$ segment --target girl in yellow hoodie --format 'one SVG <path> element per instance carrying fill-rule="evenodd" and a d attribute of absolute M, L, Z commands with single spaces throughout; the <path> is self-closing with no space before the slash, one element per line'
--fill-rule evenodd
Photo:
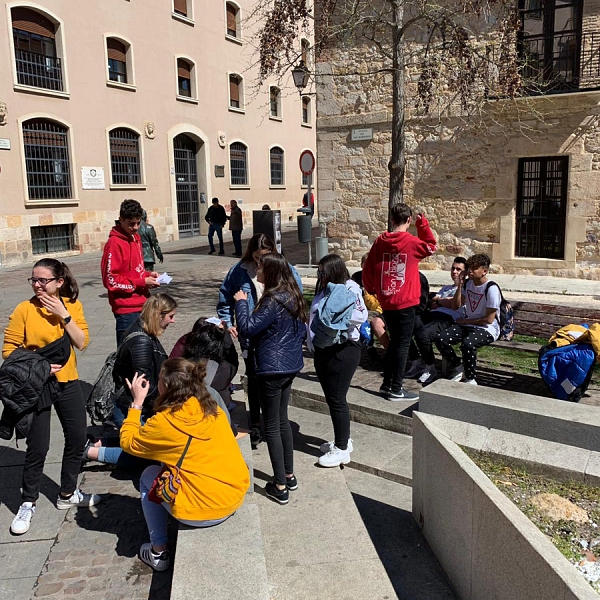
<path fill-rule="evenodd" d="M 151 541 L 140 547 L 140 559 L 158 572 L 169 568 L 170 561 L 167 550 L 167 512 L 186 525 L 200 527 L 217 525 L 232 515 L 242 504 L 249 485 L 249 473 L 226 416 L 208 392 L 203 382 L 206 372 L 204 361 L 196 364 L 180 358 L 166 360 L 161 369 L 158 383 L 159 397 L 154 400 L 155 414 L 142 426 L 140 422 L 141 411 L 150 386 L 144 376 L 136 374 L 131 382 L 127 381 L 132 393 L 133 402 L 120 431 L 121 448 L 130 454 L 174 466 L 179 461 L 190 439 L 190 443 L 180 468 L 181 486 L 172 504 L 167 503 L 157 504 L 149 500 L 148 493 L 156 476 L 162 471 L 162 466 L 154 465 L 145 469 L 140 480 L 141 502 Z"/>

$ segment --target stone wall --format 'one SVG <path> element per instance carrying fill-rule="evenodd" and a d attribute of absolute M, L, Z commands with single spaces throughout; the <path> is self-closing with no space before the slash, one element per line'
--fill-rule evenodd
<path fill-rule="evenodd" d="M 405 198 L 413 208 L 427 215 L 439 241 L 439 253 L 423 264 L 424 268 L 447 268 L 453 256 L 485 252 L 490 254 L 496 271 L 600 279 L 600 108 L 600 92 L 586 91 L 510 101 L 490 102 L 477 119 L 419 119 L 409 110 L 406 139 L 407 156 Z M 319 219 L 325 226 L 332 249 L 352 264 L 356 264 L 375 238 L 386 227 L 389 178 L 387 166 L 391 152 L 391 75 L 366 75 L 382 66 L 375 52 L 363 47 L 338 49 L 322 56 L 319 65 L 317 143 L 319 171 Z M 566 235 L 564 261 L 515 257 L 515 214 L 519 157 L 569 156 Z M 373 140 L 352 143 L 351 134 L 354 128 L 373 128 Z M 340 77 L 351 68 L 360 74 Z"/>

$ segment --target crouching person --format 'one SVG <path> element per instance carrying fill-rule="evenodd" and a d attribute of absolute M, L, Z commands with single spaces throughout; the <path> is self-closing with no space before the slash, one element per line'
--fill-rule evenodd
<path fill-rule="evenodd" d="M 141 546 L 139 555 L 141 560 L 157 571 L 164 571 L 171 565 L 167 549 L 167 519 L 169 514 L 182 523 L 194 527 L 205 527 L 217 525 L 229 518 L 242 504 L 249 485 L 249 472 L 225 415 L 203 384 L 205 374 L 205 362 L 195 364 L 183 358 L 165 360 L 160 373 L 158 385 L 159 395 L 154 402 L 155 414 L 142 425 L 140 421 L 143 405 L 149 390 L 148 380 L 136 374 L 131 382 L 127 381 L 133 397 L 132 405 L 122 426 L 120 436 L 121 448 L 132 455 L 162 462 L 144 469 L 140 481 L 141 502 L 151 541 Z M 169 469 L 176 477 L 163 495 L 153 485 L 156 478 Z"/>

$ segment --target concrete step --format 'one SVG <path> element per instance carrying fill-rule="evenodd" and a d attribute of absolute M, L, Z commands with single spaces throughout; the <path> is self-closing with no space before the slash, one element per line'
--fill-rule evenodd
<path fill-rule="evenodd" d="M 343 471 L 339 468 L 325 469 L 315 466 L 314 452 L 296 451 L 294 455 L 294 470 L 299 482 L 299 489 L 291 493 L 289 504 L 282 506 L 264 496 L 264 484 L 273 477 L 266 444 L 260 444 L 253 457 L 257 484 L 254 497 L 259 506 L 271 600 L 329 600 L 333 598 L 366 598 L 373 600 L 396 598 L 396 592 L 348 488 Z"/>
<path fill-rule="evenodd" d="M 410 486 L 412 482 L 412 436 L 354 422 L 351 425 L 351 435 L 353 442 L 353 450 L 349 467 L 399 483 Z M 289 410 L 289 417 L 294 430 L 295 449 L 317 459 L 321 455 L 319 448 L 322 443 L 333 439 L 333 430 L 329 413 L 325 414 L 291 406 Z"/>

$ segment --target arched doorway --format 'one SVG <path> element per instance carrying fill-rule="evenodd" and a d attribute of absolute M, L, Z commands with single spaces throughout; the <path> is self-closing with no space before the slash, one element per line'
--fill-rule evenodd
<path fill-rule="evenodd" d="M 177 208 L 179 237 L 200 236 L 200 214 L 198 184 L 198 177 L 197 158 L 198 150 L 197 143 L 191 138 L 185 134 L 179 134 L 173 139 L 174 153 Z"/>

